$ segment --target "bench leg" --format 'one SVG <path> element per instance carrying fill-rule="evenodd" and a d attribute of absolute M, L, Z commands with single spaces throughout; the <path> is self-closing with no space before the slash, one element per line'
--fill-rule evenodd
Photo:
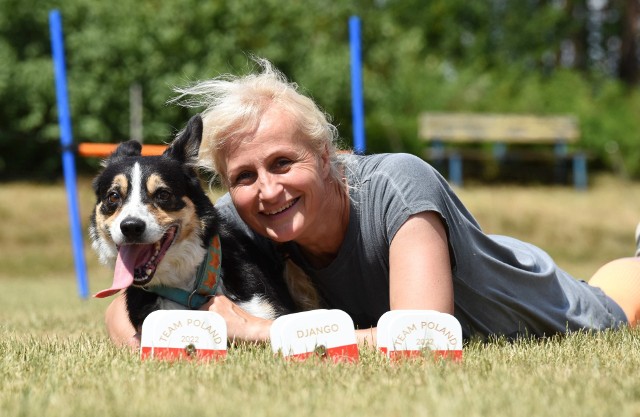
<path fill-rule="evenodd" d="M 463 180 L 462 159 L 459 154 L 451 154 L 449 157 L 449 179 L 450 183 L 456 186 L 463 186 Z"/>
<path fill-rule="evenodd" d="M 587 177 L 587 164 L 585 154 L 579 153 L 573 156 L 573 171 L 574 185 L 576 189 L 581 190 L 586 190 L 588 182 Z"/>

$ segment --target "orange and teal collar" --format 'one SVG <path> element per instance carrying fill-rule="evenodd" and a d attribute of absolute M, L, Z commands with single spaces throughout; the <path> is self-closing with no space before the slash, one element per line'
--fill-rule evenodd
<path fill-rule="evenodd" d="M 146 290 L 180 304 L 190 309 L 198 309 L 207 302 L 209 298 L 215 295 L 218 288 L 221 283 L 220 274 L 222 253 L 219 235 L 215 234 L 210 242 L 205 260 L 201 263 L 196 274 L 196 279 L 195 288 L 191 291 L 171 287 L 161 286 L 154 286 L 147 289 Z"/>

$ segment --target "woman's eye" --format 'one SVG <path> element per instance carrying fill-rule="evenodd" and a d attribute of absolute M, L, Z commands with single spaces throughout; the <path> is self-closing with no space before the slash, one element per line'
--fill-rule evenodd
<path fill-rule="evenodd" d="M 285 169 L 289 167 L 292 163 L 292 162 L 290 159 L 286 158 L 280 158 L 276 160 L 274 165 L 276 169 Z"/>
<path fill-rule="evenodd" d="M 247 184 L 251 182 L 254 176 L 251 172 L 247 171 L 239 173 L 236 177 L 235 175 L 234 183 L 237 184 Z"/>

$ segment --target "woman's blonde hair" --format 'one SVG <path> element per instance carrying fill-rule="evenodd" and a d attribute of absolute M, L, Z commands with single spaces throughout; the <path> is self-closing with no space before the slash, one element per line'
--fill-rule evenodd
<path fill-rule="evenodd" d="M 291 82 L 266 59 L 252 57 L 261 68 L 261 72 L 243 76 L 223 75 L 207 81 L 198 82 L 190 86 L 174 89 L 179 95 L 170 101 L 188 107 L 205 108 L 202 115 L 204 125 L 202 143 L 199 154 L 200 165 L 209 171 L 220 176 L 224 184 L 228 186 L 224 152 L 228 149 L 228 145 L 247 138 L 257 127 L 264 113 L 273 105 L 291 113 L 303 140 L 307 140 L 317 157 L 327 151 L 331 164 L 330 178 L 337 184 L 343 184 L 342 175 L 338 167 L 337 150 L 338 134 L 328 115 L 319 108 L 312 99 L 298 92 L 298 85 Z M 302 311 L 321 307 L 321 299 L 311 280 L 298 265 L 291 260 L 289 255 L 285 253 L 285 280 L 294 301 Z"/>
<path fill-rule="evenodd" d="M 203 136 L 199 159 L 202 167 L 221 176 L 226 185 L 225 149 L 229 143 L 244 139 L 256 129 L 264 113 L 273 106 L 277 106 L 293 115 L 302 138 L 308 141 L 317 156 L 328 151 L 332 168 L 331 177 L 341 181 L 336 154 L 338 135 L 336 127 L 330 122 L 330 117 L 318 107 L 312 99 L 298 92 L 298 84 L 291 82 L 266 59 L 254 57 L 252 58 L 260 67 L 262 71 L 243 76 L 223 75 L 210 80 L 198 82 L 186 87 L 174 89 L 179 95 L 170 101 L 188 107 L 204 107 L 202 114 L 204 126 Z"/>

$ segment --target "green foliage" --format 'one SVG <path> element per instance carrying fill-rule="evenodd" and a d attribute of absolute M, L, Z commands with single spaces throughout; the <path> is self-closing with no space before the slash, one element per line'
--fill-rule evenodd
<path fill-rule="evenodd" d="M 572 113 L 579 117 L 583 133 L 581 146 L 589 149 L 606 167 L 640 177 L 637 141 L 638 92 L 595 70 L 562 69 L 556 57 L 563 41 L 574 38 L 584 28 L 585 16 L 565 9 L 562 2 L 525 2 L 442 0 L 384 0 L 304 1 L 254 0 L 216 1 L 176 0 L 169 2 L 154 0 L 124 0 L 113 3 L 90 0 L 0 0 L 0 159 L 0 178 L 28 176 L 53 178 L 60 175 L 57 119 L 48 23 L 48 11 L 58 7 L 63 19 L 69 92 L 75 141 L 116 142 L 129 138 L 129 89 L 138 84 L 143 90 L 144 140 L 152 144 L 168 140 L 189 118 L 188 110 L 165 104 L 173 96 L 172 87 L 230 72 L 241 75 L 251 69 L 250 54 L 267 57 L 333 116 L 347 145 L 352 141 L 348 33 L 347 22 L 352 13 L 362 17 L 366 126 L 368 152 L 405 151 L 421 153 L 416 136 L 416 117 L 424 110 L 504 111 L 532 113 Z"/>

